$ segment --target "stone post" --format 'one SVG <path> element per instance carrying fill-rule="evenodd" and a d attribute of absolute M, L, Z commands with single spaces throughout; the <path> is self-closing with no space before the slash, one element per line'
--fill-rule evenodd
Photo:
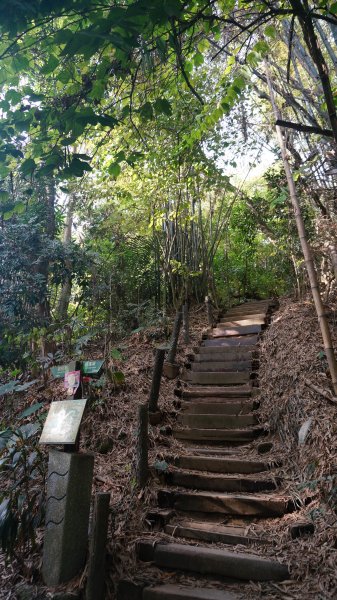
<path fill-rule="evenodd" d="M 79 573 L 84 566 L 87 553 L 90 504 L 94 462 L 94 455 L 86 453 L 65 453 L 52 448 L 49 453 L 49 462 L 47 484 L 46 517 L 46 525 L 44 541 L 42 573 L 45 584 L 51 588 L 71 579 Z"/>

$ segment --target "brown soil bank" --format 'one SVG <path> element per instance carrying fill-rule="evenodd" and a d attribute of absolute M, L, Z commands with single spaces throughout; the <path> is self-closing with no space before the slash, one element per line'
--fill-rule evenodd
<path fill-rule="evenodd" d="M 278 443 L 277 454 L 282 460 L 284 482 L 295 499 L 302 503 L 310 497 L 311 502 L 280 522 L 278 532 L 274 531 L 275 540 L 280 549 L 280 553 L 288 557 L 292 575 L 296 583 L 285 582 L 272 592 L 271 586 L 256 591 L 256 598 L 308 598 L 325 600 L 337 598 L 337 407 L 333 403 L 333 396 L 317 319 L 312 302 L 308 301 L 296 302 L 286 299 L 281 302 L 270 326 L 265 333 L 261 345 L 259 380 L 261 390 L 262 414 L 269 423 L 271 434 L 277 431 Z M 288 526 L 302 517 L 313 522 L 315 529 L 314 535 L 291 540 Z M 335 349 L 337 346 L 337 313 L 329 307 L 328 311 Z M 308 386 L 308 381 L 331 395 L 331 401 Z"/>

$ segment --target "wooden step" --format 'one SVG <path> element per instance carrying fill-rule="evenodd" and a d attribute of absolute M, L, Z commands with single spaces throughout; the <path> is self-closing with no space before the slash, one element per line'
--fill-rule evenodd
<path fill-rule="evenodd" d="M 209 399 L 205 398 L 203 402 L 183 401 L 180 404 L 181 412 L 185 414 L 205 414 L 205 412 L 210 414 L 229 415 L 242 415 L 247 414 L 259 408 L 260 404 L 258 401 L 241 399 L 240 401 L 228 399 L 219 398 L 216 402 L 214 398 Z"/>
<path fill-rule="evenodd" d="M 224 415 L 204 413 L 204 414 L 180 414 L 177 421 L 186 427 L 208 429 L 206 428 L 215 429 L 238 429 L 256 425 L 257 421 L 257 416 L 253 414 L 241 415 Z"/>
<path fill-rule="evenodd" d="M 154 544 L 152 540 L 139 541 L 137 547 L 139 559 L 148 562 L 152 562 L 157 566 L 165 568 L 196 572 L 203 575 L 214 575 L 249 581 L 265 581 L 286 579 L 290 576 L 287 567 L 275 561 L 251 554 L 237 553 L 224 550 L 198 546 L 194 546 L 171 543 L 158 543 Z"/>
<path fill-rule="evenodd" d="M 263 299 L 261 300 L 248 300 L 234 305 L 230 308 L 253 307 L 273 307 L 278 305 L 278 301 L 274 299 Z"/>
<path fill-rule="evenodd" d="M 257 428 L 235 429 L 209 429 L 193 428 L 177 429 L 173 430 L 173 436 L 177 439 L 195 441 L 202 441 L 212 443 L 226 443 L 243 444 L 254 440 L 261 435 L 265 434 L 265 430 L 261 427 L 255 427 Z"/>
<path fill-rule="evenodd" d="M 263 309 L 252 308 L 248 309 L 232 309 L 220 315 L 220 320 L 226 319 L 227 320 L 231 320 L 236 318 L 247 319 L 256 317 L 256 315 L 260 316 L 261 318 L 268 319 L 269 315 L 270 315 L 270 311 Z"/>
<path fill-rule="evenodd" d="M 219 590 L 212 588 L 202 588 L 198 587 L 194 588 L 180 585 L 165 584 L 163 585 L 156 585 L 153 587 L 146 587 L 143 591 L 142 600 L 222 600 L 239 600 L 240 596 L 237 595 L 230 592 Z"/>
<path fill-rule="evenodd" d="M 252 369 L 252 361 L 218 361 L 213 360 L 206 362 L 191 362 L 191 372 L 237 372 L 245 371 L 250 372 Z"/>
<path fill-rule="evenodd" d="M 238 448 L 234 448 L 222 447 L 212 445 L 208 448 L 205 444 L 199 447 L 194 445 L 189 446 L 185 444 L 186 453 L 187 452 L 191 455 L 200 456 L 221 457 L 225 457 L 232 458 L 237 456 Z M 246 446 L 240 446 L 239 450 L 245 450 L 243 449 L 251 450 L 251 446 L 249 442 Z"/>
<path fill-rule="evenodd" d="M 266 324 L 266 319 L 260 317 L 248 318 L 236 319 L 233 317 L 229 318 L 221 319 L 217 325 L 217 327 L 222 328 L 242 327 L 259 325 L 262 326 Z"/>
<path fill-rule="evenodd" d="M 203 340 L 201 347 L 219 347 L 223 348 L 228 347 L 233 347 L 254 346 L 258 341 L 258 335 L 246 335 L 238 336 L 236 335 L 232 337 L 208 339 Z"/>
<path fill-rule="evenodd" d="M 268 541 L 264 539 L 252 536 L 246 533 L 246 528 L 237 526 L 229 526 L 207 522 L 193 521 L 181 521 L 181 522 L 165 525 L 164 531 L 173 537 L 177 537 L 204 541 L 210 543 L 220 543 L 230 545 L 249 545 L 255 543 L 268 543 Z"/>
<path fill-rule="evenodd" d="M 260 325 L 239 326 L 223 327 L 219 325 L 217 327 L 213 328 L 211 332 L 208 336 L 210 339 L 226 337 L 239 336 L 243 336 L 255 334 L 259 334 L 262 330 L 262 326 Z"/>
<path fill-rule="evenodd" d="M 174 458 L 174 464 L 178 467 L 190 470 L 208 471 L 214 473 L 225 473 L 251 474 L 267 471 L 274 466 L 263 461 L 249 460 L 239 458 L 224 458 L 205 456 L 201 456 L 187 455 Z"/>
<path fill-rule="evenodd" d="M 191 398 L 232 398 L 236 397 L 239 398 L 248 397 L 252 395 L 252 389 L 250 385 L 245 385 L 230 387 L 221 387 L 211 386 L 213 387 L 200 386 L 194 385 L 196 386 L 190 386 L 182 390 L 181 391 L 181 395 L 184 399 Z"/>
<path fill-rule="evenodd" d="M 201 345 L 200 347 L 194 349 L 195 354 L 194 359 L 195 361 L 199 361 L 210 360 L 206 357 L 210 355 L 211 360 L 215 360 L 214 355 L 220 356 L 215 358 L 220 361 L 227 360 L 252 360 L 253 355 L 257 354 L 257 350 L 255 345 L 233 346 L 226 347 L 218 346 L 209 346 L 205 347 Z"/>
<path fill-rule="evenodd" d="M 184 374 L 183 380 L 194 384 L 209 385 L 231 385 L 248 383 L 250 379 L 250 372 L 239 371 L 225 372 L 200 372 L 190 371 L 186 370 Z"/>
<path fill-rule="evenodd" d="M 207 474 L 191 473 L 181 470 L 176 470 L 165 473 L 165 479 L 167 484 L 177 486 L 198 490 L 225 492 L 249 493 L 276 490 L 277 486 L 272 478 L 268 477 L 262 478 L 251 478 L 238 475 L 234 476 L 214 474 Z"/>
<path fill-rule="evenodd" d="M 158 503 L 161 508 L 174 508 L 175 510 L 200 512 L 205 513 L 213 513 L 246 517 L 256 517 L 261 518 L 282 517 L 287 511 L 289 502 L 287 498 L 271 494 L 267 495 L 261 494 L 227 494 L 216 492 L 196 492 L 163 490 L 158 491 Z"/>
<path fill-rule="evenodd" d="M 235 311 L 231 313 L 230 310 L 229 312 L 224 314 L 220 319 L 221 323 L 225 321 L 231 321 L 233 320 L 238 322 L 238 324 L 242 324 L 242 321 L 249 320 L 254 321 L 259 320 L 265 322 L 266 317 L 266 313 L 264 311 L 251 314 L 247 315 L 242 315 L 235 313 Z M 257 324 L 255 323 L 247 323 L 250 324 Z"/>
<path fill-rule="evenodd" d="M 193 357 L 191 355 L 191 362 L 197 364 L 207 362 L 220 362 L 224 363 L 237 362 L 252 362 L 253 358 L 253 352 L 249 350 L 247 352 L 245 349 L 235 348 L 231 349 L 225 348 L 200 348 L 200 353 L 196 353 Z M 247 348 L 250 349 L 249 345 Z"/>
<path fill-rule="evenodd" d="M 230 412 L 230 405 L 243 404 L 249 402 L 253 403 L 254 409 L 258 408 L 259 404 L 259 400 L 248 396 L 245 398 L 241 398 L 234 396 L 224 397 L 210 396 L 200 396 L 202 397 L 190 398 L 185 398 L 182 400 L 180 402 L 183 407 L 193 406 L 195 404 L 202 404 L 207 406 L 211 404 L 224 406 L 225 413 L 230 414 L 235 414 Z M 227 412 L 226 406 L 229 408 Z M 207 407 L 206 412 L 209 411 Z M 221 412 L 220 408 L 219 410 L 220 414 Z M 205 412 L 205 410 L 200 412 Z M 214 411 L 217 412 L 217 410 Z"/>

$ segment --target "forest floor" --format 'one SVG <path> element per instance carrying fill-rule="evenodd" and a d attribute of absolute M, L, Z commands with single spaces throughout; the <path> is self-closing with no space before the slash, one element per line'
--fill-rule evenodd
<path fill-rule="evenodd" d="M 273 457 L 282 457 L 282 467 L 279 472 L 284 482 L 283 487 L 299 502 L 299 510 L 280 519 L 257 523 L 256 530 L 262 529 L 274 542 L 272 550 L 253 546 L 251 552 L 271 553 L 290 564 L 291 580 L 277 584 L 251 584 L 245 587 L 245 598 L 273 600 L 278 599 L 305 599 L 325 600 L 337 598 L 337 452 L 337 406 L 307 386 L 307 380 L 327 391 L 331 388 L 314 308 L 310 301 L 295 302 L 284 298 L 260 344 L 260 380 L 262 418 L 268 423 L 274 444 Z M 169 537 L 162 533 L 150 531 L 146 519 L 146 512 L 156 504 L 156 492 L 161 482 L 154 476 L 144 491 L 137 490 L 135 476 L 135 446 L 137 426 L 137 406 L 148 399 L 154 356 L 154 342 L 160 341 L 161 332 L 153 327 L 125 338 L 119 344 L 124 358 L 113 365 L 125 375 L 125 385 L 117 387 L 109 384 L 101 397 L 93 401 L 83 423 L 81 443 L 82 450 L 95 452 L 94 490 L 111 492 L 111 521 L 109 531 L 107 582 L 107 598 L 114 599 L 116 582 L 121 578 L 141 579 L 149 581 L 182 582 L 193 581 L 198 583 L 198 579 L 185 574 L 168 573 L 136 561 L 135 542 L 145 535 L 155 539 Z M 42 541 L 41 529 L 34 551 L 24 552 L 10 565 L 5 565 L 4 557 L 0 555 L 0 598 L 8 600 L 19 598 L 18 585 L 28 582 L 43 592 L 40 576 Z M 180 444 L 169 435 L 176 414 L 174 389 L 178 382 L 163 378 L 158 405 L 165 415 L 162 425 L 150 427 L 150 465 L 168 453 L 173 455 L 182 450 Z M 44 402 L 44 412 L 48 409 L 50 402 L 65 397 L 62 383 L 50 380 L 43 390 L 38 383 L 24 395 L 1 398 L 2 425 L 6 425 L 23 409 L 39 401 Z M 191 341 L 189 346 L 180 345 L 176 361 L 183 366 L 192 347 L 199 343 L 206 321 L 203 308 L 194 308 L 191 313 Z M 316 528 L 313 535 L 294 540 L 290 538 L 289 525 L 300 518 L 312 520 Z M 337 341 L 337 302 L 332 302 L 328 308 L 336 347 Z M 69 584 L 66 590 L 75 592 L 84 587 L 85 574 Z M 311 418 L 309 431 L 304 443 L 299 443 L 298 430 Z M 99 358 L 101 348 L 94 346 L 86 352 L 86 359 Z M 207 581 L 208 586 L 221 587 L 221 581 Z M 309 497 L 312 501 L 305 506 L 303 501 Z"/>

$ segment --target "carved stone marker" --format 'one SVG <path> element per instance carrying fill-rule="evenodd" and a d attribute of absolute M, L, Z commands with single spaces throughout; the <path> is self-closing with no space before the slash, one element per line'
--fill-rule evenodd
<path fill-rule="evenodd" d="M 79 573 L 84 565 L 87 553 L 88 539 L 88 530 L 92 481 L 93 477 L 94 456 L 87 453 L 65 453 L 51 448 L 49 456 L 49 462 L 47 484 L 46 525 L 43 553 L 43 561 L 42 572 L 44 581 L 47 586 L 55 586 L 71 579 Z"/>

